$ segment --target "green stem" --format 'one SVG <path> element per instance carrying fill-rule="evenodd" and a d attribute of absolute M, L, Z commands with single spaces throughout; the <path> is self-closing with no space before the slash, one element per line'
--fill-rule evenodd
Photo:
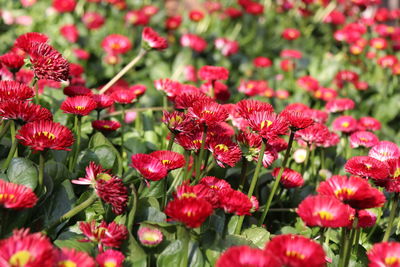
<path fill-rule="evenodd" d="M 44 170 L 45 164 L 45 158 L 43 152 L 40 152 L 39 157 L 39 169 L 38 186 L 38 191 L 39 193 L 44 192 L 43 187 Z"/>
<path fill-rule="evenodd" d="M 342 266 L 340 265 L 342 261 L 342 260 L 344 257 L 345 248 L 347 241 L 346 237 L 347 233 L 347 229 L 346 227 L 342 227 L 342 231 L 341 235 L 340 244 L 339 249 L 340 247 L 339 260 L 339 266 Z"/>
<path fill-rule="evenodd" d="M 197 160 L 195 168 L 196 177 L 195 178 L 195 183 L 197 183 L 200 177 L 201 169 L 201 167 L 204 155 L 206 139 L 207 135 L 207 127 L 208 126 L 204 125 L 204 128 L 202 136 L 201 146 L 198 159 Z"/>
<path fill-rule="evenodd" d="M 121 105 L 122 111 L 122 115 L 121 113 L 122 118 L 121 125 L 121 146 L 120 150 L 121 156 L 122 161 L 125 161 L 125 157 L 124 142 L 125 123 L 125 119 L 126 115 L 125 105 L 123 104 Z"/>
<path fill-rule="evenodd" d="M 350 237 L 347 241 L 347 246 L 345 246 L 344 258 L 343 267 L 348 267 L 349 265 L 351 254 L 352 248 L 354 241 L 356 231 L 358 223 L 358 218 L 356 215 L 353 222 L 353 227 L 350 233 Z"/>
<path fill-rule="evenodd" d="M 308 163 L 310 156 L 310 150 L 311 144 L 307 144 L 306 151 L 306 158 L 302 166 L 302 175 L 304 175 L 305 171 L 307 168 Z"/>
<path fill-rule="evenodd" d="M 18 143 L 15 137 L 16 130 L 14 121 L 11 121 L 10 130 L 11 138 L 12 142 L 11 147 L 9 153 L 5 162 L 3 163 L 2 170 L 6 170 L 7 169 L 17 150 L 18 144 Z"/>
<path fill-rule="evenodd" d="M 184 155 L 185 159 L 185 163 L 183 177 L 184 181 L 186 181 L 186 178 L 187 176 L 190 171 L 189 167 L 190 161 L 190 157 L 191 151 L 187 150 L 185 150 Z"/>
<path fill-rule="evenodd" d="M 33 82 L 32 86 L 34 87 L 35 93 L 35 104 L 39 105 L 40 103 L 39 90 L 38 85 L 37 81 L 38 83 L 38 78 L 36 77 L 35 76 Z"/>
<path fill-rule="evenodd" d="M 322 148 L 321 147 L 320 154 L 321 168 L 319 169 L 325 169 L 325 150 L 326 149 Z"/>
<path fill-rule="evenodd" d="M 387 228 L 384 236 L 382 242 L 386 242 L 388 241 L 391 234 L 392 229 L 395 216 L 398 205 L 399 199 L 399 193 L 395 193 L 393 198 L 392 205 L 389 217 L 388 226 Z"/>
<path fill-rule="evenodd" d="M 173 144 L 175 139 L 175 134 L 173 133 L 172 132 L 170 138 L 167 149 L 168 151 L 172 151 Z"/>
<path fill-rule="evenodd" d="M 321 246 L 323 246 L 324 241 L 324 237 L 325 231 L 326 229 L 322 227 L 320 229 L 320 234 L 319 241 Z"/>
<path fill-rule="evenodd" d="M 259 226 L 261 226 L 264 222 L 276 191 L 278 188 L 283 172 L 286 167 L 288 160 L 290 156 L 290 153 L 294 138 L 295 132 L 296 131 L 291 131 L 288 143 L 288 146 L 285 153 L 282 165 L 276 178 L 271 191 L 267 200 L 265 208 L 261 217 L 259 221 Z"/>
<path fill-rule="evenodd" d="M 183 252 L 183 256 L 180 263 L 180 267 L 185 267 L 189 266 L 188 263 L 189 246 L 190 236 L 189 230 L 184 226 L 180 226 L 182 227 L 179 227 L 180 233 L 179 232 L 180 238 L 181 242 L 182 240 L 183 246 L 182 250 Z"/>
<path fill-rule="evenodd" d="M 72 160 L 70 161 L 69 170 L 72 173 L 75 168 L 76 164 L 80 149 L 81 141 L 81 123 L 82 117 L 78 115 L 76 115 L 75 118 L 75 128 L 74 126 L 76 133 L 76 145 L 73 152 Z"/>
<path fill-rule="evenodd" d="M 136 131 L 140 134 L 142 133 L 142 124 L 141 113 L 142 112 L 138 111 L 136 113 L 135 123 L 135 127 Z M 139 103 L 138 101 L 135 107 L 140 108 Z M 126 112 L 125 109 L 124 111 Z"/>
<path fill-rule="evenodd" d="M 129 232 L 131 232 L 133 228 L 135 213 L 136 213 L 138 198 L 138 193 L 133 183 L 129 186 L 131 187 L 132 196 L 130 205 L 131 207 L 128 214 L 127 223 L 127 227 Z"/>
<path fill-rule="evenodd" d="M 354 245 L 354 254 L 357 258 L 358 250 L 359 242 L 362 230 L 361 228 L 357 228 L 356 231 L 356 233 Z"/>
<path fill-rule="evenodd" d="M 261 145 L 261 146 L 256 167 L 250 186 L 247 196 L 250 198 L 252 195 L 256 186 L 259 176 L 261 169 L 262 164 L 265 151 L 266 147 L 266 142 L 263 141 Z M 244 220 L 244 216 L 240 216 L 235 230 L 235 234 L 240 234 L 242 226 Z"/>
<path fill-rule="evenodd" d="M 239 191 L 243 191 L 244 185 L 246 181 L 247 172 L 248 162 L 246 158 L 244 157 L 242 157 L 242 163 L 241 176 L 239 185 L 238 190 Z"/>
<path fill-rule="evenodd" d="M 46 232 L 47 232 L 53 229 L 63 222 L 71 218 L 91 205 L 96 201 L 97 197 L 97 195 L 95 191 L 94 190 L 90 197 L 83 202 L 81 203 L 77 206 L 73 208 L 69 211 L 63 215 L 54 223 L 50 226 Z"/>
<path fill-rule="evenodd" d="M 325 245 L 328 246 L 329 246 L 330 238 L 330 228 L 327 228 L 325 235 Z"/>
<path fill-rule="evenodd" d="M 0 142 L 4 136 L 8 131 L 8 130 L 10 127 L 12 120 L 8 120 L 7 122 L 3 121 L 3 127 L 0 132 Z"/>

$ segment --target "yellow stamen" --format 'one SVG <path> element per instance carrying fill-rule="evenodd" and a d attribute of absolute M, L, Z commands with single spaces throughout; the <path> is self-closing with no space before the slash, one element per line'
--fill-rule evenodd
<path fill-rule="evenodd" d="M 317 212 L 316 211 L 317 215 L 321 218 L 319 219 L 326 220 L 330 221 L 334 219 L 334 218 L 333 214 L 327 211 L 324 211 L 322 210 Z"/>
<path fill-rule="evenodd" d="M 350 123 L 348 122 L 343 122 L 342 125 L 342 127 L 346 128 L 350 126 Z"/>
<path fill-rule="evenodd" d="M 67 261 L 62 261 L 58 263 L 58 267 L 77 267 L 77 264 L 74 262 L 70 260 L 65 260 Z"/>
<path fill-rule="evenodd" d="M 22 267 L 26 265 L 30 260 L 32 255 L 31 254 L 30 252 L 26 250 L 21 250 L 23 251 L 19 251 L 12 255 L 9 261 L 9 264 L 12 266 L 18 267 Z"/>
<path fill-rule="evenodd" d="M 336 196 L 343 195 L 348 196 L 352 196 L 354 193 L 355 192 L 351 189 L 349 188 L 341 188 L 339 189 L 334 192 Z"/>
<path fill-rule="evenodd" d="M 385 264 L 389 266 L 389 265 L 400 264 L 400 257 L 392 256 L 388 257 L 386 257 L 385 260 Z"/>
<path fill-rule="evenodd" d="M 272 121 L 268 120 L 264 121 L 262 121 L 260 127 L 261 125 L 261 129 L 266 128 L 264 127 L 268 128 L 271 124 L 272 126 Z"/>
<path fill-rule="evenodd" d="M 227 145 L 223 144 L 219 144 L 215 146 L 215 149 L 224 150 L 222 151 L 227 152 L 229 149 Z"/>
<path fill-rule="evenodd" d="M 287 250 L 289 251 L 285 251 L 287 252 L 285 253 L 287 257 L 291 257 L 296 258 L 302 260 L 305 258 L 305 255 L 300 253 L 301 252 L 291 250 Z"/>

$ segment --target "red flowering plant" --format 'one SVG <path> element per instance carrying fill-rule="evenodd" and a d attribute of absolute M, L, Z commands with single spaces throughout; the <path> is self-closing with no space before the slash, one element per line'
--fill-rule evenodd
<path fill-rule="evenodd" d="M 383 0 L 328 1 L 294 0 L 184 1 L 178 7 L 174 1 L 153 1 L 149 3 L 120 0 L 22 0 L 12 1 L 1 7 L 0 88 L 0 266 L 65 266 L 219 266 L 399 266 L 398 248 L 399 232 L 398 216 L 400 196 L 399 99 L 398 80 L 400 68 L 399 10 L 386 8 Z"/>

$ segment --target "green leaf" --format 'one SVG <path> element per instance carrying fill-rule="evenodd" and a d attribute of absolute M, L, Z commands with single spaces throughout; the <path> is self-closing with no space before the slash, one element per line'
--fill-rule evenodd
<path fill-rule="evenodd" d="M 164 191 L 164 181 L 153 181 L 155 182 L 150 182 L 150 187 L 145 187 L 141 193 L 141 197 L 153 197 L 158 198 L 162 197 L 163 194 L 165 194 Z"/>
<path fill-rule="evenodd" d="M 21 184 L 31 188 L 33 190 L 37 187 L 38 179 L 38 171 L 34 163 L 31 161 L 27 159 L 23 158 L 16 158 L 12 159 L 8 169 L 7 174 L 9 181 L 17 184 Z"/>
<path fill-rule="evenodd" d="M 111 147 L 107 145 L 100 145 L 102 146 L 98 146 L 93 149 L 94 152 L 97 156 L 99 160 L 99 162 L 102 166 L 103 168 L 108 169 L 112 169 L 117 157 L 115 154 L 115 153 Z"/>
<path fill-rule="evenodd" d="M 266 242 L 269 241 L 270 235 L 270 233 L 265 229 L 260 227 L 252 226 L 252 228 L 247 229 L 242 232 L 242 235 L 247 238 L 246 239 L 250 240 L 259 248 L 264 248 Z"/>
<path fill-rule="evenodd" d="M 189 264 L 190 267 L 203 267 L 204 265 L 204 257 L 199 247 L 199 244 L 196 242 L 190 242 L 189 245 L 189 256 L 188 260 Z"/>
<path fill-rule="evenodd" d="M 60 248 L 71 248 L 75 249 L 79 251 L 83 251 L 89 253 L 93 250 L 94 246 L 93 243 L 89 242 L 80 242 L 77 240 L 68 239 L 66 240 L 56 240 L 53 244 Z"/>
<path fill-rule="evenodd" d="M 50 162 L 46 162 L 45 167 L 45 172 L 53 181 L 55 185 L 62 183 L 65 180 L 70 178 L 71 174 L 65 165 L 59 162 L 51 161 Z"/>
<path fill-rule="evenodd" d="M 171 242 L 171 244 L 166 247 L 158 257 L 157 260 L 157 266 L 163 267 L 166 266 L 180 266 L 183 254 L 183 246 L 182 241 L 178 240 L 174 240 L 176 241 Z"/>

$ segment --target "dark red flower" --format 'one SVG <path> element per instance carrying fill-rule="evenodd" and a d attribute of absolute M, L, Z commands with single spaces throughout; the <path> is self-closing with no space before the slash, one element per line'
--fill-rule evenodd
<path fill-rule="evenodd" d="M 36 43 L 45 43 L 48 41 L 48 37 L 44 34 L 35 32 L 30 32 L 19 36 L 15 41 L 14 46 L 21 49 L 26 53 L 30 53 L 33 44 Z"/>
<path fill-rule="evenodd" d="M 61 150 L 70 150 L 68 147 L 72 145 L 74 141 L 73 135 L 71 131 L 66 127 L 61 125 L 61 124 L 50 121 L 35 121 L 26 124 L 21 127 L 16 136 L 16 138 L 20 141 L 22 145 L 31 147 L 31 149 L 41 151 L 48 149 Z"/>
<path fill-rule="evenodd" d="M 32 189 L 23 185 L 13 183 L 4 181 L 5 180 L 0 179 L 0 205 L 4 206 L 4 208 L 9 209 L 19 210 L 20 209 L 31 208 L 35 206 L 38 200 L 37 196 L 35 194 Z"/>
<path fill-rule="evenodd" d="M 97 103 L 89 96 L 76 96 L 74 97 L 69 97 L 65 100 L 62 103 L 60 108 L 64 113 L 77 115 L 82 116 L 86 116 L 90 114 L 97 106 Z"/>
<path fill-rule="evenodd" d="M 279 235 L 275 237 L 269 242 L 266 245 L 264 251 L 273 255 L 279 259 L 280 263 L 281 264 L 277 266 L 284 266 L 299 267 L 303 266 L 312 267 L 326 267 L 325 253 L 321 245 L 310 239 L 303 236 L 290 234 L 285 235 Z"/>
<path fill-rule="evenodd" d="M 371 227 L 375 225 L 376 223 L 377 217 L 373 212 L 366 210 L 361 210 L 357 212 L 358 222 L 358 227 L 365 228 Z"/>
<path fill-rule="evenodd" d="M 170 151 L 166 151 L 158 150 L 160 151 L 155 151 L 149 154 L 149 155 L 158 159 L 159 159 L 164 166 L 169 171 L 176 169 L 181 168 L 184 166 L 185 162 L 184 156 L 176 152 Z"/>
<path fill-rule="evenodd" d="M 95 12 L 86 12 L 82 17 L 82 21 L 87 28 L 91 30 L 93 30 L 101 28 L 105 22 L 105 18 L 99 13 Z"/>
<path fill-rule="evenodd" d="M 198 10 L 191 10 L 189 13 L 189 17 L 191 21 L 197 22 L 201 21 L 204 17 L 204 13 L 202 11 Z"/>
<path fill-rule="evenodd" d="M 92 121 L 92 127 L 97 130 L 102 132 L 105 133 L 113 132 L 117 130 L 121 127 L 121 125 L 118 121 L 106 120 L 96 120 Z"/>
<path fill-rule="evenodd" d="M 199 101 L 194 103 L 192 107 L 189 107 L 187 114 L 193 119 L 197 121 L 200 124 L 204 124 L 208 126 L 221 122 L 225 121 L 227 119 L 228 115 L 226 111 L 223 106 L 215 102 L 205 101 Z"/>
<path fill-rule="evenodd" d="M 330 133 L 328 128 L 324 125 L 319 123 L 314 123 L 313 125 L 309 127 L 302 130 L 297 131 L 295 137 L 298 140 L 304 141 L 308 144 L 312 144 L 323 143 L 330 137 Z"/>
<path fill-rule="evenodd" d="M 226 250 L 219 258 L 216 263 L 216 267 L 225 267 L 229 266 L 242 267 L 280 267 L 282 266 L 279 261 L 277 257 L 273 256 L 271 253 L 267 253 L 260 249 L 253 248 L 246 246 L 233 246 Z"/>
<path fill-rule="evenodd" d="M 358 120 L 358 129 L 361 130 L 376 131 L 381 129 L 381 123 L 376 119 L 372 117 L 363 117 Z"/>
<path fill-rule="evenodd" d="M 79 241 L 84 242 L 95 242 L 99 244 L 102 253 L 102 246 L 112 247 L 119 248 L 124 240 L 128 237 L 128 231 L 126 227 L 122 224 L 118 224 L 114 222 L 114 221 L 108 224 L 103 220 L 99 225 L 94 221 L 89 222 L 79 222 L 79 228 L 86 237 L 86 238 Z"/>
<path fill-rule="evenodd" d="M 97 110 L 101 110 L 109 107 L 113 105 L 111 104 L 114 104 L 114 101 L 112 97 L 108 95 L 100 94 L 102 95 L 97 94 L 93 94 L 92 96 L 91 94 L 92 99 L 97 103 L 97 107 L 96 108 Z"/>
<path fill-rule="evenodd" d="M 285 188 L 291 188 L 300 187 L 304 184 L 304 180 L 301 174 L 289 168 L 285 168 L 282 174 L 280 182 Z M 272 173 L 273 178 L 277 178 L 277 176 L 281 168 L 275 168 Z"/>
<path fill-rule="evenodd" d="M 230 189 L 224 189 L 220 190 L 217 192 L 218 194 L 220 206 L 222 208 L 228 213 L 233 213 L 240 216 L 245 215 L 251 215 L 250 211 L 252 210 L 253 205 L 251 201 L 248 196 L 241 192 L 228 188 Z"/>
<path fill-rule="evenodd" d="M 299 30 L 292 28 L 289 28 L 285 29 L 282 33 L 282 37 L 287 40 L 295 40 L 299 38 L 301 34 Z"/>
<path fill-rule="evenodd" d="M 224 67 L 212 66 L 204 66 L 202 67 L 201 67 L 198 74 L 200 79 L 203 80 L 209 81 L 222 80 L 227 80 L 229 75 L 229 71 L 225 68 Z"/>
<path fill-rule="evenodd" d="M 269 58 L 265 57 L 256 57 L 255 59 L 254 57 L 253 64 L 254 66 L 260 68 L 267 68 L 272 66 L 272 62 Z"/>
<path fill-rule="evenodd" d="M 319 87 L 319 82 L 314 78 L 310 76 L 304 76 L 300 78 L 297 81 L 298 86 L 306 90 L 307 91 L 311 92 L 315 92 Z"/>
<path fill-rule="evenodd" d="M 174 100 L 175 108 L 178 109 L 187 109 L 192 106 L 196 103 L 201 102 L 214 102 L 212 98 L 211 98 L 205 94 L 199 91 L 200 92 L 190 93 L 183 93 L 177 96 Z"/>
<path fill-rule="evenodd" d="M 313 123 L 314 125 L 314 121 L 312 118 L 308 117 L 306 113 L 287 110 L 286 109 L 282 111 L 280 115 L 285 119 L 288 121 L 290 129 L 293 131 L 296 131 L 304 129 L 311 126 Z"/>
<path fill-rule="evenodd" d="M 22 83 L 15 81 L 0 81 L 0 100 L 3 101 L 19 100 L 22 101 L 27 100 L 33 97 L 34 97 L 34 92 L 32 88 Z"/>
<path fill-rule="evenodd" d="M 77 4 L 75 0 L 53 0 L 52 5 L 54 9 L 61 13 L 70 12 L 74 11 L 76 4 Z"/>
<path fill-rule="evenodd" d="M 167 126 L 170 131 L 176 134 L 182 132 L 187 132 L 193 129 L 194 125 L 194 123 L 186 114 L 181 112 L 175 111 L 171 113 L 164 111 L 162 119 L 163 123 Z"/>
<path fill-rule="evenodd" d="M 388 165 L 374 158 L 367 156 L 356 156 L 349 159 L 346 163 L 344 167 L 348 173 L 366 178 L 371 178 L 377 180 L 387 179 L 389 176 L 389 170 Z"/>
<path fill-rule="evenodd" d="M 142 44 L 145 49 L 150 50 L 150 49 L 163 50 L 167 48 L 168 46 L 167 40 L 159 35 L 159 34 L 150 27 L 146 27 L 143 29 L 142 36 Z"/>
<path fill-rule="evenodd" d="M 211 138 L 207 145 L 207 149 L 212 153 L 217 163 L 220 167 L 225 168 L 225 164 L 233 168 L 237 162 L 241 159 L 242 155 L 241 151 L 238 145 L 231 140 L 231 138 L 222 135 L 218 135 L 214 137 L 216 138 Z"/>
<path fill-rule="evenodd" d="M 110 34 L 103 39 L 101 43 L 102 48 L 108 53 L 113 55 L 124 54 L 128 52 L 131 48 L 132 46 L 131 42 L 126 36 L 118 34 Z"/>
<path fill-rule="evenodd" d="M 268 140 L 270 139 L 274 139 L 278 137 L 278 135 L 283 135 L 287 133 L 288 128 L 288 124 L 287 120 L 283 117 L 276 114 L 272 112 L 264 111 L 257 111 L 259 112 L 254 112 L 250 114 L 247 120 L 252 130 L 260 134 L 264 138 Z"/>
<path fill-rule="evenodd" d="M 175 16 L 173 16 L 166 18 L 165 23 L 165 28 L 168 30 L 174 30 L 178 28 L 181 25 L 182 21 L 182 17 L 179 15 Z"/>
<path fill-rule="evenodd" d="M 68 24 L 61 27 L 60 30 L 61 35 L 68 41 L 72 43 L 76 43 L 79 37 L 79 35 L 78 28 L 73 24 Z"/>
<path fill-rule="evenodd" d="M 78 251 L 74 249 L 64 248 L 60 249 L 62 250 L 55 250 L 54 255 L 55 253 L 55 260 L 54 262 L 55 266 L 61 267 L 80 266 L 92 267 L 96 267 L 96 264 L 93 258 L 92 258 L 85 252 Z"/>
<path fill-rule="evenodd" d="M 105 202 L 112 206 L 112 210 L 115 214 L 119 215 L 123 213 L 127 207 L 128 197 L 128 191 L 126 187 L 123 183 L 121 179 L 111 176 L 100 176 L 97 180 L 95 187 L 97 193 L 100 198 Z"/>
<path fill-rule="evenodd" d="M 93 94 L 91 90 L 88 88 L 84 86 L 78 85 L 69 85 L 71 86 L 66 86 L 63 91 L 64 94 L 70 97 L 81 96 L 90 96 Z"/>
<path fill-rule="evenodd" d="M 168 169 L 163 165 L 159 159 L 149 155 L 145 154 L 134 154 L 136 155 L 132 155 L 131 159 L 132 161 L 131 166 L 137 170 L 144 178 L 153 181 L 157 181 L 162 179 L 166 177 L 168 172 Z"/>
<path fill-rule="evenodd" d="M 111 94 L 111 98 L 117 103 L 122 104 L 129 104 L 136 100 L 136 95 L 134 92 L 122 89 L 118 89 L 120 90 L 116 90 Z"/>
<path fill-rule="evenodd" d="M 205 40 L 199 36 L 194 34 L 185 34 L 181 36 L 180 40 L 180 44 L 184 47 L 189 47 L 195 51 L 197 52 L 201 52 L 205 50 L 207 46 L 207 44 L 206 40 Z"/>
<path fill-rule="evenodd" d="M 0 62 L 8 68 L 13 72 L 17 72 L 24 64 L 24 58 L 21 56 L 15 53 L 10 52 L 0 56 Z"/>
<path fill-rule="evenodd" d="M 0 117 L 3 117 L 5 119 L 10 119 L 25 123 L 26 122 L 30 122 L 44 120 L 52 120 L 53 116 L 51 112 L 47 109 L 39 105 L 34 104 L 30 102 L 18 101 L 8 101 L 0 103 Z"/>
<path fill-rule="evenodd" d="M 273 112 L 274 110 L 271 104 L 264 102 L 252 99 L 247 99 L 239 101 L 236 105 L 236 109 L 240 116 L 241 116 L 247 119 L 255 112 L 263 111 L 268 112 Z"/>
<path fill-rule="evenodd" d="M 369 267 L 400 267 L 400 243 L 396 242 L 383 242 L 381 243 L 377 243 L 369 250 L 367 254 L 369 261 Z"/>

